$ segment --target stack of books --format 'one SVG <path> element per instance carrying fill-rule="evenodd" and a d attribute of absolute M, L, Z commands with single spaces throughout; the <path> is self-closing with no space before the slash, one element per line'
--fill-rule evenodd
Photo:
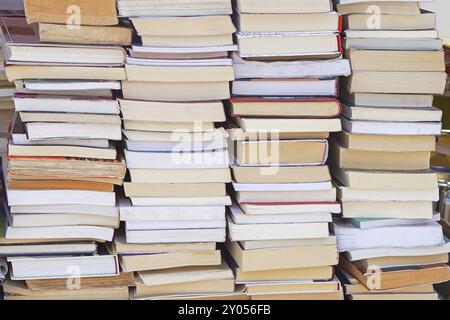
<path fill-rule="evenodd" d="M 78 6 L 85 13 L 79 23 L 88 25 L 117 24 L 118 20 L 114 1 L 102 1 L 99 7 L 86 6 L 92 1 L 25 1 L 26 17 L 4 16 L 0 18 L 5 42 L 6 75 L 9 81 L 14 81 L 18 92 L 14 98 L 15 114 L 8 146 L 8 165 L 5 173 L 7 206 L 2 211 L 1 223 L 0 256 L 7 256 L 11 269 L 8 278 L 4 284 L 5 299 L 129 299 L 128 287 L 134 283 L 133 274 L 120 274 L 117 255 L 110 254 L 104 243 L 112 241 L 114 232 L 119 226 L 119 211 L 116 201 L 115 187 L 122 185 L 126 170 L 124 159 L 116 147 L 116 141 L 122 140 L 120 110 L 112 90 L 120 88 L 120 80 L 125 79 L 125 53 L 121 46 L 107 46 L 91 45 L 79 45 L 78 41 L 66 39 L 64 44 L 50 43 L 42 35 L 44 25 L 57 26 L 69 30 L 66 21 L 68 3 Z M 103 44 L 101 35 L 97 34 L 99 44 Z M 108 19 L 101 19 L 106 11 Z M 39 24 L 39 28 L 26 22 Z M 80 38 L 75 33 L 72 38 Z"/>
<path fill-rule="evenodd" d="M 0 47 L 0 156 L 2 160 L 2 164 L 5 164 L 6 161 L 8 132 L 14 112 L 14 106 L 12 98 L 14 94 L 15 88 L 7 79 L 4 66 L 4 58 L 3 51 Z"/>
<path fill-rule="evenodd" d="M 124 150 L 129 177 L 124 185 L 125 196 L 120 203 L 120 212 L 123 223 L 122 233 L 117 235 L 114 246 L 115 252 L 120 255 L 121 266 L 125 272 L 136 272 L 136 286 L 131 295 L 131 299 L 158 299 L 205 295 L 214 296 L 234 293 L 235 287 L 233 274 L 216 245 L 225 241 L 226 228 L 225 209 L 231 202 L 226 190 L 226 184 L 231 182 L 227 144 L 228 134 L 224 129 L 216 128 L 216 124 L 226 120 L 223 101 L 230 98 L 229 82 L 234 80 L 234 72 L 228 52 L 235 49 L 232 35 L 235 29 L 231 19 L 231 0 L 223 1 L 186 1 L 188 7 L 180 6 L 178 2 L 144 3 L 137 4 L 130 1 L 118 1 L 120 15 L 129 17 L 139 38 L 129 51 L 126 67 L 127 81 L 122 81 L 123 95 L 120 104 L 124 126 Z"/>
<path fill-rule="evenodd" d="M 345 105 L 342 119 L 343 131 L 333 136 L 331 141 L 332 171 L 339 189 L 338 197 L 342 205 L 342 219 L 337 219 L 334 229 L 341 254 L 340 265 L 343 281 L 348 288 L 347 295 L 353 299 L 436 299 L 437 295 L 431 285 L 449 280 L 448 249 L 439 220 L 439 216 L 435 215 L 433 203 L 439 199 L 437 175 L 430 170 L 430 157 L 436 146 L 435 137 L 441 134 L 441 111 L 432 107 L 433 95 L 444 93 L 446 79 L 444 53 L 435 28 L 435 18 L 433 13 L 421 12 L 417 1 L 378 1 L 374 2 L 341 0 L 337 7 L 344 16 L 346 56 L 350 59 L 353 74 L 346 81 L 342 94 Z M 370 20 L 371 9 L 378 10 L 378 15 L 371 16 L 375 21 Z"/>
<path fill-rule="evenodd" d="M 239 52 L 233 55 L 237 79 L 233 84 L 231 101 L 229 111 L 231 118 L 228 131 L 233 145 L 232 156 L 233 188 L 235 201 L 228 214 L 228 237 L 227 248 L 232 260 L 237 284 L 245 285 L 247 295 L 254 299 L 343 299 L 340 282 L 334 276 L 333 266 L 338 262 L 336 239 L 328 232 L 333 213 L 340 213 L 340 206 L 336 201 L 336 190 L 333 186 L 327 162 L 329 146 L 328 141 L 329 133 L 341 131 L 340 119 L 341 105 L 337 99 L 338 89 L 337 77 L 350 75 L 349 62 L 341 58 L 340 37 L 340 17 L 332 8 L 329 1 L 256 1 L 240 0 L 236 2 L 235 14 Z"/>

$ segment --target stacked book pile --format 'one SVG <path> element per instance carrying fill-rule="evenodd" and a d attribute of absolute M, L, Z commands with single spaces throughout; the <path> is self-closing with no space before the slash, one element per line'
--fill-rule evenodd
<path fill-rule="evenodd" d="M 120 111 L 112 90 L 120 89 L 120 80 L 125 79 L 125 53 L 121 46 L 98 46 L 95 39 L 91 39 L 93 45 L 80 45 L 76 32 L 60 43 L 47 43 L 48 39 L 43 37 L 44 26 L 73 30 L 66 23 L 68 2 L 79 7 L 84 14 L 80 16 L 81 30 L 85 25 L 118 25 L 118 20 L 114 1 L 102 1 L 102 6 L 90 7 L 91 1 L 72 1 L 25 1 L 26 18 L 10 16 L 1 17 L 5 46 L 6 72 L 8 80 L 15 82 L 18 93 L 14 97 L 15 113 L 8 149 L 8 165 L 5 173 L 7 202 L 1 220 L 0 256 L 7 256 L 11 269 L 4 286 L 5 299 L 129 299 L 128 286 L 134 284 L 133 274 L 120 274 L 117 256 L 109 253 L 104 243 L 112 241 L 114 232 L 119 226 L 119 211 L 116 201 L 115 187 L 123 184 L 126 168 L 123 158 L 116 148 L 116 142 L 122 139 Z M 97 33 L 98 43 L 103 44 L 102 36 Z"/>
<path fill-rule="evenodd" d="M 332 172 L 338 185 L 338 197 L 342 204 L 342 219 L 337 220 L 334 229 L 341 254 L 340 261 L 341 277 L 350 299 L 438 299 L 432 285 L 450 279 L 450 270 L 447 264 L 449 247 L 444 238 L 438 215 L 434 214 L 433 202 L 439 199 L 437 176 L 430 169 L 430 157 L 435 148 L 435 137 L 441 134 L 441 111 L 432 107 L 433 94 L 442 94 L 445 88 L 446 76 L 442 44 L 435 29 L 435 18 L 433 13 L 421 12 L 417 1 L 384 1 L 370 2 L 341 0 L 337 7 L 344 16 L 346 56 L 350 59 L 353 74 L 347 80 L 343 89 L 344 110 L 342 121 L 344 130 L 332 138 L 331 149 L 333 167 Z M 373 25 L 369 24 L 371 10 L 377 9 L 379 14 Z"/>
<path fill-rule="evenodd" d="M 118 6 L 120 15 L 129 17 L 141 41 L 130 48 L 126 66 L 127 81 L 123 81 L 123 98 L 120 102 L 124 126 L 124 150 L 129 177 L 124 185 L 125 196 L 120 203 L 121 219 L 124 223 L 122 233 L 117 235 L 114 246 L 115 252 L 120 255 L 121 266 L 125 272 L 136 272 L 136 286 L 131 295 L 131 299 L 155 299 L 205 295 L 220 296 L 235 293 L 234 278 L 230 268 L 222 259 L 222 254 L 215 244 L 224 242 L 226 233 L 225 210 L 231 203 L 226 190 L 226 183 L 231 182 L 227 144 L 227 134 L 224 129 L 216 128 L 216 124 L 226 120 L 223 101 L 230 98 L 229 82 L 234 80 L 234 72 L 228 52 L 235 49 L 232 35 L 235 29 L 231 19 L 231 0 L 191 2 L 193 8 L 181 6 L 176 2 L 165 2 L 155 7 L 149 2 L 119 1 Z"/>
<path fill-rule="evenodd" d="M 336 190 L 332 185 L 327 161 L 329 146 L 328 141 L 329 133 L 341 131 L 340 119 L 341 106 L 336 97 L 338 93 L 337 77 L 351 74 L 348 61 L 342 59 L 340 44 L 340 16 L 331 9 L 330 1 L 255 1 L 241 0 L 236 2 L 235 14 L 239 52 L 233 55 L 237 80 L 233 84 L 229 113 L 232 117 L 228 132 L 233 145 L 232 156 L 233 188 L 235 201 L 228 214 L 228 236 L 227 249 L 233 261 L 232 265 L 237 284 L 245 285 L 247 295 L 254 299 L 343 299 L 340 282 L 334 276 L 334 266 L 338 261 L 336 238 L 330 235 L 329 228 L 332 213 L 340 213 L 340 206 L 336 201 Z"/>
<path fill-rule="evenodd" d="M 6 160 L 3 160 L 6 156 L 7 150 L 7 139 L 9 127 L 14 113 L 14 106 L 12 98 L 15 90 L 14 87 L 7 79 L 3 62 L 4 60 L 3 50 L 0 47 L 0 157 L 2 158 L 2 163 L 4 164 Z"/>

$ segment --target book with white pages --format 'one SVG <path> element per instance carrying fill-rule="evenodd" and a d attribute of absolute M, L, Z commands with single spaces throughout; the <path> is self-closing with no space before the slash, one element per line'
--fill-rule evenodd
<path fill-rule="evenodd" d="M 120 114 L 119 104 L 117 100 L 109 98 L 93 97 L 83 97 L 63 96 L 45 95 L 23 94 L 16 94 L 13 99 L 16 111 L 21 112 L 53 112 L 82 113 L 105 114 L 112 114 L 116 115 Z"/>
<path fill-rule="evenodd" d="M 8 206 L 18 206 L 63 205 L 80 205 L 103 206 L 108 206 L 115 207 L 116 202 L 115 192 L 84 191 L 82 190 L 15 190 L 7 189 Z"/>
<path fill-rule="evenodd" d="M 296 239 L 300 239 L 304 238 L 308 239 L 319 238 L 324 238 L 329 236 L 329 226 L 328 222 L 314 223 L 285 223 L 275 224 L 271 223 L 261 224 L 237 224 L 229 217 L 227 216 L 228 234 L 231 241 L 263 240 L 275 240 Z"/>
<path fill-rule="evenodd" d="M 343 115 L 348 118 L 353 120 L 376 121 L 386 121 L 393 122 L 397 121 L 402 122 L 440 122 L 442 118 L 442 110 L 433 107 L 427 108 L 405 108 L 383 107 L 351 106 L 343 105 Z"/>
<path fill-rule="evenodd" d="M 170 67 L 171 66 L 175 67 L 206 66 L 233 66 L 233 61 L 227 58 L 213 59 L 206 59 L 184 60 L 179 60 L 149 59 L 145 59 L 129 57 L 127 59 L 127 64 L 131 65 L 152 66 L 166 66 Z"/>
<path fill-rule="evenodd" d="M 221 140 L 218 140 L 206 142 L 198 142 L 192 141 L 183 143 L 179 141 L 168 142 L 160 141 L 141 141 L 125 140 L 125 146 L 129 151 L 148 152 L 190 152 L 222 150 L 227 148 L 227 142 L 226 138 Z"/>
<path fill-rule="evenodd" d="M 153 230 L 171 230 L 202 229 L 226 229 L 226 222 L 224 216 L 223 219 L 215 220 L 203 220 L 197 221 L 193 220 L 173 221 L 175 220 L 167 221 L 147 221 L 143 220 L 139 221 L 135 221 L 129 220 L 125 222 L 126 231 Z"/>
<path fill-rule="evenodd" d="M 332 184 L 330 180 L 325 182 L 311 183 L 288 183 L 266 184 L 247 184 L 232 182 L 233 188 L 236 192 L 242 191 L 302 191 L 327 190 L 332 190 Z"/>
<path fill-rule="evenodd" d="M 102 89 L 113 90 L 121 90 L 121 85 L 120 81 L 81 81 L 59 80 L 24 80 L 23 83 L 25 89 L 34 90 L 62 91 L 75 90 L 98 90 Z"/>
<path fill-rule="evenodd" d="M 58 242 L 54 243 L 38 243 L 34 244 L 30 243 L 25 246 L 22 244 L 17 243 L 13 243 L 5 245 L 0 245 L 0 255 L 9 257 L 22 256 L 37 256 L 60 255 L 90 255 L 94 254 L 97 250 L 97 245 L 93 242 Z"/>
<path fill-rule="evenodd" d="M 334 225 L 334 234 L 337 235 L 339 252 L 342 252 L 365 249 L 388 248 L 411 248 L 433 246 L 439 246 L 444 244 L 444 240 L 442 228 L 440 224 L 436 222 L 430 222 L 426 224 L 418 225 L 394 226 L 381 227 L 370 229 L 360 229 L 348 222 L 336 221 Z M 420 237 L 416 236 L 420 233 Z"/>
<path fill-rule="evenodd" d="M 351 261 L 356 261 L 366 259 L 381 257 L 404 257 L 425 256 L 429 256 L 450 253 L 450 243 L 449 239 L 445 238 L 445 242 L 442 244 L 430 246 L 417 247 L 413 248 L 377 248 L 369 249 L 351 250 L 344 253 Z"/>
<path fill-rule="evenodd" d="M 58 123 L 40 122 L 38 123 L 27 123 L 26 125 L 28 136 L 30 140 L 39 140 L 57 138 L 99 139 L 122 140 L 122 133 L 120 124 L 101 124 L 79 123 Z"/>
<path fill-rule="evenodd" d="M 442 123 L 438 122 L 393 122 L 371 121 L 350 120 L 346 117 L 342 117 L 342 125 L 345 130 L 351 133 L 359 134 L 374 134 L 397 135 L 434 135 L 439 136 L 442 128 Z"/>
<path fill-rule="evenodd" d="M 440 214 L 436 212 L 433 216 L 432 220 L 422 219 L 367 219 L 361 218 L 349 219 L 349 222 L 355 226 L 361 229 L 368 229 L 380 227 L 393 226 L 422 225 L 433 221 L 440 222 Z"/>
<path fill-rule="evenodd" d="M 274 97 L 287 96 L 291 97 L 312 96 L 338 96 L 338 81 L 335 79 L 282 79 L 268 79 L 240 79 L 233 82 L 232 87 L 232 93 L 237 96 L 269 96 Z"/>
<path fill-rule="evenodd" d="M 434 201 L 439 201 L 439 190 L 436 184 L 436 188 L 422 189 L 391 188 L 385 189 L 367 189 L 338 186 L 338 197 L 340 200 L 353 201 Z"/>
<path fill-rule="evenodd" d="M 227 206 L 231 205 L 231 201 L 230 197 L 226 196 L 227 197 L 206 197 L 184 198 L 171 198 L 163 197 L 165 198 L 151 197 L 130 197 L 133 206 L 140 206 L 144 207 L 151 206 L 178 206 L 182 207 L 187 206 Z"/>
<path fill-rule="evenodd" d="M 121 119 L 119 115 L 97 114 L 70 113 L 53 112 L 19 112 L 21 120 L 25 123 L 34 122 L 41 122 L 54 123 L 56 122 L 71 123 L 102 124 L 122 124 Z"/>
<path fill-rule="evenodd" d="M 437 30 L 408 30 L 404 31 L 382 30 L 346 30 L 345 33 L 347 39 L 359 38 L 380 39 L 378 38 L 412 39 L 435 39 L 439 38 Z"/>
<path fill-rule="evenodd" d="M 127 167 L 130 169 L 136 168 L 145 169 L 156 169 L 187 168 L 228 168 L 230 160 L 227 150 L 222 150 L 199 152 L 137 152 L 125 150 L 125 156 L 127 163 Z"/>
<path fill-rule="evenodd" d="M 334 235 L 329 235 L 331 236 L 325 238 L 309 239 L 299 239 L 277 240 L 264 240 L 244 241 L 238 242 L 244 250 L 248 250 L 261 249 L 290 247 L 311 246 L 323 246 L 332 245 L 336 246 L 337 240 Z"/>
<path fill-rule="evenodd" d="M 13 214 L 77 214 L 94 215 L 115 216 L 119 217 L 119 208 L 113 205 L 112 206 L 94 205 L 87 205 L 75 204 L 69 205 L 63 204 L 55 205 L 26 205 L 10 206 L 10 213 Z"/>
<path fill-rule="evenodd" d="M 337 214 L 341 212 L 341 205 L 336 202 L 331 202 L 329 203 L 263 203 L 240 203 L 242 210 L 248 215 L 265 215 L 301 213 L 303 214 L 312 213 L 319 213 L 328 212 Z"/>
<path fill-rule="evenodd" d="M 11 280 L 53 279 L 61 279 L 73 277 L 73 272 L 77 272 L 77 276 L 82 277 L 93 277 L 112 276 L 119 275 L 120 271 L 118 263 L 118 257 L 113 255 L 96 255 L 92 256 L 73 256 L 51 257 L 26 257 L 8 258 L 8 262 L 10 262 L 12 267 L 11 274 Z"/>
<path fill-rule="evenodd" d="M 237 224 L 265 224 L 272 223 L 276 224 L 291 223 L 311 223 L 328 222 L 332 222 L 332 217 L 330 213 L 313 213 L 309 214 L 299 213 L 284 214 L 262 215 L 248 215 L 236 204 L 230 207 L 229 212 L 231 219 Z"/>
<path fill-rule="evenodd" d="M 216 46 L 202 47 L 152 47 L 147 47 L 143 46 L 133 45 L 132 50 L 136 52 L 147 53 L 203 53 L 214 52 L 235 51 L 239 50 L 237 45 Z"/>
<path fill-rule="evenodd" d="M 350 64 L 348 60 L 344 59 L 318 60 L 314 60 L 282 61 L 258 61 L 246 60 L 242 58 L 236 52 L 232 56 L 235 72 L 236 79 L 280 78 L 332 78 L 340 76 L 347 76 L 351 74 Z"/>
<path fill-rule="evenodd" d="M 132 206 L 129 199 L 124 198 L 119 201 L 120 215 L 121 221 L 155 221 L 153 222 L 162 221 L 178 221 L 193 220 L 197 221 L 210 220 L 218 220 L 225 219 L 225 206 L 182 206 L 178 207 L 174 206 L 164 206 L 142 207 Z"/>
<path fill-rule="evenodd" d="M 102 242 L 109 242 L 113 240 L 114 229 L 110 228 L 93 226 L 54 226 L 50 227 L 37 227 L 19 228 L 9 227 L 7 228 L 5 238 L 15 240 L 19 239 L 28 240 L 36 240 L 40 239 L 45 240 L 51 239 L 54 240 L 83 240 L 90 239 Z"/>
<path fill-rule="evenodd" d="M 225 242 L 225 228 L 219 228 L 215 229 L 191 229 L 169 230 L 140 230 L 134 231 L 126 230 L 126 237 L 127 243 L 143 244 L 158 243 L 177 243 L 184 242 L 188 243 L 203 242 Z"/>
<path fill-rule="evenodd" d="M 11 227 L 16 228 L 41 227 L 64 226 L 75 226 L 84 225 L 114 228 L 119 228 L 120 221 L 118 216 L 96 215 L 88 214 L 86 215 L 81 213 L 77 214 L 38 214 L 34 213 L 32 214 L 15 214 L 11 216 Z"/>
<path fill-rule="evenodd" d="M 223 128 L 219 128 L 212 131 L 200 132 L 181 132 L 177 133 L 169 132 L 143 131 L 127 130 L 123 130 L 123 133 L 127 139 L 132 141 L 147 142 L 189 142 L 193 143 L 200 142 L 210 142 L 226 140 L 228 139 L 229 135 Z"/>
<path fill-rule="evenodd" d="M 343 40 L 343 45 L 345 49 L 349 49 L 374 50 L 387 50 L 410 51 L 437 51 L 442 50 L 443 44 L 443 40 L 436 38 L 437 39 L 429 38 L 386 38 L 348 38 Z"/>

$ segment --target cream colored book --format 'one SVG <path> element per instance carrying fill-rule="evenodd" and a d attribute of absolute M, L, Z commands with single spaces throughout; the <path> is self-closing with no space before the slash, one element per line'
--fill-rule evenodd
<path fill-rule="evenodd" d="M 128 120 L 157 122 L 155 121 L 168 122 L 224 122 L 226 119 L 223 103 L 219 101 L 213 102 L 184 103 L 178 102 L 171 103 L 165 102 L 143 101 L 125 100 L 119 100 L 121 111 L 122 111 L 123 119 Z M 167 112 L 168 109 L 172 112 Z"/>

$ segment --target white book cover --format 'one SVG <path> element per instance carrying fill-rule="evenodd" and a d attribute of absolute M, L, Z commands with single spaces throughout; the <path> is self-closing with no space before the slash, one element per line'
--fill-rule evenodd
<path fill-rule="evenodd" d="M 216 220 L 225 219 L 225 206 L 182 206 L 178 207 L 174 206 L 154 206 L 142 207 L 132 206 L 132 205 L 129 199 L 121 199 L 119 203 L 120 209 L 120 217 L 121 221 L 176 221 L 193 220 L 197 221 L 208 220 Z"/>
<path fill-rule="evenodd" d="M 7 192 L 8 206 L 29 206 L 52 205 L 81 205 L 104 206 L 114 207 L 116 203 L 115 192 L 84 191 L 80 190 L 14 190 L 8 189 Z"/>
<path fill-rule="evenodd" d="M 444 241 L 442 228 L 439 224 L 435 222 L 419 225 L 393 226 L 389 226 L 370 229 L 360 229 L 347 222 L 337 221 L 333 228 L 338 240 L 338 246 L 339 252 L 342 252 L 365 249 L 388 248 L 411 248 L 443 245 Z M 420 234 L 420 237 L 416 236 Z"/>
<path fill-rule="evenodd" d="M 197 221 L 193 220 L 175 221 L 130 221 L 130 220 L 125 223 L 127 232 L 128 231 L 159 230 L 174 230 L 197 229 L 222 229 L 226 228 L 226 222 L 224 216 L 223 219 L 215 220 L 201 220 Z"/>
<path fill-rule="evenodd" d="M 271 191 L 275 192 L 294 191 L 314 191 L 329 190 L 333 189 L 331 181 L 326 182 L 310 183 L 288 183 L 266 184 L 248 184 L 232 182 L 233 188 L 236 192 L 252 192 Z"/>
<path fill-rule="evenodd" d="M 223 150 L 200 152 L 137 152 L 125 150 L 125 156 L 127 163 L 127 167 L 130 169 L 167 169 L 184 168 L 188 169 L 201 168 L 229 168 L 229 156 L 227 150 L 223 149 Z"/>

